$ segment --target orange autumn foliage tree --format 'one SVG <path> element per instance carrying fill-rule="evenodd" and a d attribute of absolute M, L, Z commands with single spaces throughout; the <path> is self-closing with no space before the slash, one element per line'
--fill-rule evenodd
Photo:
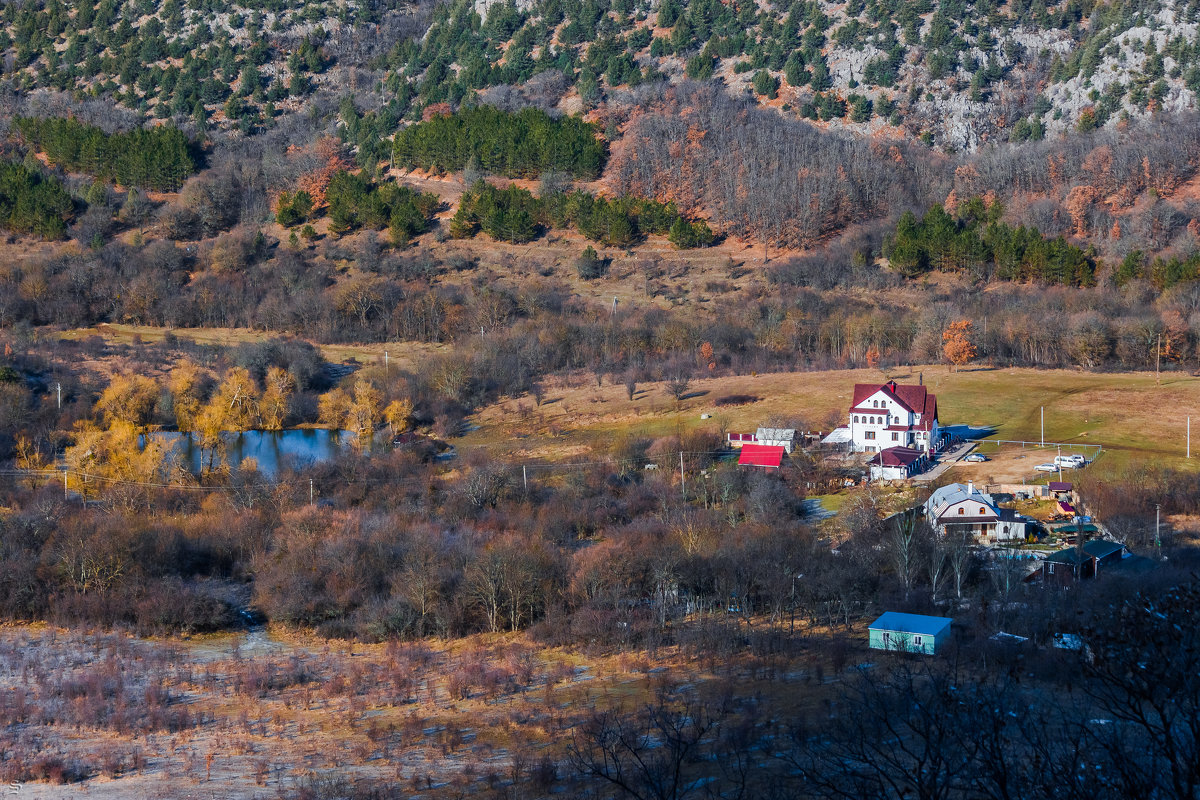
<path fill-rule="evenodd" d="M 971 339 L 974 331 L 971 322 L 965 319 L 950 323 L 943 333 L 943 354 L 954 370 L 975 358 L 977 354 L 977 350 Z"/>
<path fill-rule="evenodd" d="M 323 137 L 315 144 L 315 153 L 320 165 L 316 170 L 300 177 L 297 181 L 297 189 L 305 191 L 311 196 L 314 210 L 318 210 L 324 207 L 326 190 L 333 175 L 341 171 L 349 171 L 357 168 L 354 162 L 345 155 L 339 142 L 331 137 Z"/>

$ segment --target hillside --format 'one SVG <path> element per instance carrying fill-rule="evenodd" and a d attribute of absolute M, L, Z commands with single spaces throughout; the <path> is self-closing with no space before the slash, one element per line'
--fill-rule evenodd
<path fill-rule="evenodd" d="M 1098 3 L 1074 1 L 1056 4 L 951 1 L 725 4 L 710 0 L 570 4 L 554 2 L 505 4 L 461 1 L 438 8 L 424 41 L 391 53 L 389 79 L 426 102 L 456 101 L 475 92 L 503 103 L 516 90 L 540 103 L 565 109 L 601 107 L 627 90 L 657 80 L 716 80 L 735 96 L 751 95 L 786 117 L 800 117 L 859 132 L 921 138 L 947 150 L 974 150 L 987 143 L 1036 139 L 1074 127 L 1082 130 L 1159 110 L 1193 110 L 1199 85 L 1195 3 Z"/>

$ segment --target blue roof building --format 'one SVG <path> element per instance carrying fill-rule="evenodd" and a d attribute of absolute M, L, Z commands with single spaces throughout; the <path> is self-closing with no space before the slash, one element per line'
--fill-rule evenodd
<path fill-rule="evenodd" d="M 869 645 L 873 649 L 932 654 L 936 654 L 939 648 L 949 639 L 952 619 L 948 618 L 896 612 L 886 612 L 869 625 Z"/>

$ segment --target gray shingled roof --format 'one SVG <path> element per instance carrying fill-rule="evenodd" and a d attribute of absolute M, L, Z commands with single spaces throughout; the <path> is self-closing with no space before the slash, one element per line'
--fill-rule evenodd
<path fill-rule="evenodd" d="M 963 484 L 949 484 L 938 489 L 933 492 L 926 504 L 926 508 L 931 517 L 936 518 L 948 507 L 962 501 L 980 502 L 990 507 L 993 511 L 997 511 L 997 505 L 991 496 L 976 489 L 968 494 L 968 487 Z"/>

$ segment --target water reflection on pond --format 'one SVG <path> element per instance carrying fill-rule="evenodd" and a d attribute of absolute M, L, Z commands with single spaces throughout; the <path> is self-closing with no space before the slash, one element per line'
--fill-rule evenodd
<path fill-rule="evenodd" d="M 293 429 L 281 431 L 265 431 L 227 432 L 222 435 L 223 445 L 222 452 L 217 453 L 215 467 L 226 461 L 235 469 L 247 458 L 255 459 L 260 473 L 269 478 L 275 478 L 284 466 L 298 467 L 330 460 L 356 443 L 357 436 L 350 432 L 325 429 Z M 149 434 L 152 438 L 170 443 L 179 449 L 184 462 L 193 473 L 199 473 L 213 455 L 198 444 L 195 436 L 177 432 L 154 432 Z"/>

